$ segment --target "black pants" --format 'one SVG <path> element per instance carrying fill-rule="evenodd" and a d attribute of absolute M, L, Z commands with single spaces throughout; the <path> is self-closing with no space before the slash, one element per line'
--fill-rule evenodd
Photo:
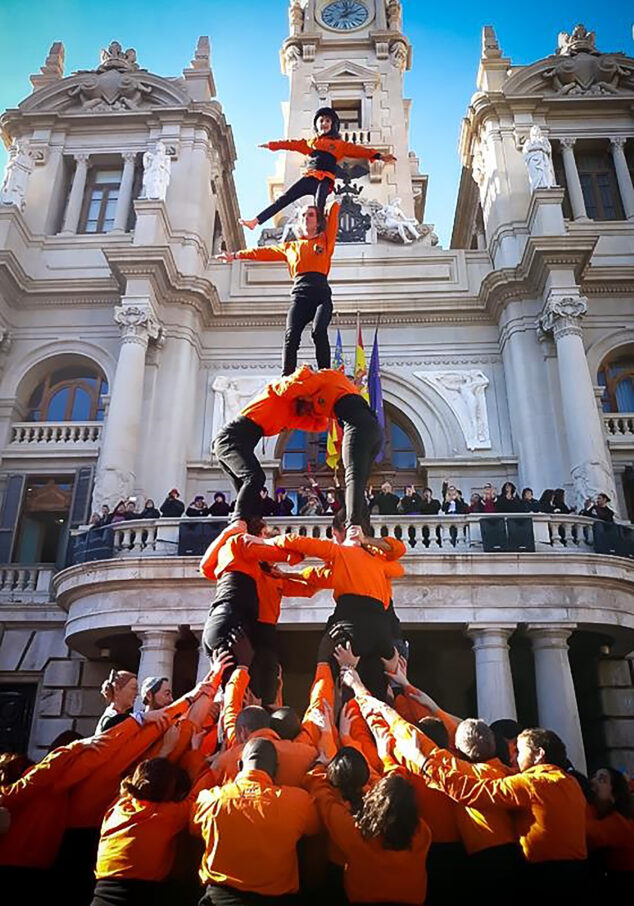
<path fill-rule="evenodd" d="M 214 442 L 214 453 L 220 466 L 231 480 L 237 493 L 232 520 L 247 519 L 252 516 L 261 514 L 262 502 L 259 491 L 264 487 L 266 478 L 254 451 L 263 434 L 261 427 L 247 417 L 239 416 L 222 428 Z"/>
<path fill-rule="evenodd" d="M 334 413 L 343 425 L 342 458 L 344 466 L 345 486 L 346 525 L 362 525 L 365 530 L 369 530 L 369 518 L 365 492 L 372 467 L 381 447 L 381 430 L 376 417 L 363 397 L 357 394 L 349 394 L 339 399 L 334 407 Z"/>
<path fill-rule="evenodd" d="M 167 882 L 117 878 L 106 878 L 96 880 L 94 895 L 91 906 L 167 906 L 168 900 L 167 892 L 169 888 Z"/>
<path fill-rule="evenodd" d="M 467 877 L 472 890 L 487 889 L 487 906 L 507 906 L 509 899 L 509 892 L 517 882 L 525 868 L 525 860 L 520 846 L 516 842 L 490 847 L 477 853 L 472 854 L 467 857 Z M 491 878 L 495 878 L 495 883 L 491 884 Z M 480 887 L 485 884 L 485 888 Z"/>
<path fill-rule="evenodd" d="M 335 610 L 328 620 L 326 628 L 331 637 L 341 636 L 350 640 L 354 653 L 360 657 L 358 671 L 361 679 L 372 696 L 386 701 L 387 683 L 384 668 L 381 658 L 390 658 L 393 652 L 393 619 L 380 601 L 369 597 L 351 594 L 340 595 L 336 603 Z"/>
<path fill-rule="evenodd" d="M 545 906 L 559 906 L 563 903 L 588 904 L 593 901 L 588 864 L 585 860 L 556 860 L 540 863 L 527 863 L 524 875 L 525 904 L 536 902 L 535 897 Z"/>
<path fill-rule="evenodd" d="M 2 902 L 7 904 L 14 903 L 34 904 L 41 903 L 53 903 L 61 901 L 62 892 L 66 887 L 66 883 L 61 884 L 54 872 L 49 869 L 42 869 L 18 866 L 0 865 L 0 890 L 3 894 Z M 14 894 L 10 896 L 10 890 L 14 890 Z"/>
<path fill-rule="evenodd" d="M 208 886 L 198 906 L 259 906 L 259 904 L 284 904 L 284 906 L 299 906 L 299 898 L 295 895 L 277 896 L 271 897 L 223 886 Z"/>
<path fill-rule="evenodd" d="M 312 330 L 311 334 L 315 347 L 317 364 L 318 368 L 330 368 L 331 359 L 328 328 L 332 315 L 331 291 L 325 275 L 313 272 L 300 275 L 295 280 L 291 295 L 292 301 L 287 315 L 283 359 L 283 375 L 291 375 L 297 367 L 297 354 L 303 331 L 307 324 L 312 321 Z"/>
<path fill-rule="evenodd" d="M 427 857 L 427 872 L 428 882 L 425 906 L 453 906 L 462 902 L 466 860 L 466 856 L 462 843 L 432 843 Z M 514 902 L 512 896 L 509 901 Z M 488 886 L 486 895 L 488 898 Z M 493 878 L 490 883 L 494 883 Z"/>
<path fill-rule="evenodd" d="M 320 180 L 313 176 L 304 176 L 297 181 L 273 203 L 262 211 L 257 217 L 258 223 L 263 224 L 277 213 L 293 202 L 307 195 L 314 196 L 316 208 L 323 214 L 327 198 L 334 184 L 334 179 L 324 179 Z"/>
<path fill-rule="evenodd" d="M 250 670 L 252 691 L 267 705 L 274 703 L 277 686 L 277 675 L 279 663 L 275 625 L 258 622 L 258 596 L 255 582 L 251 576 L 235 571 L 227 571 L 221 576 L 217 584 L 215 597 L 208 614 L 203 631 L 202 640 L 204 650 L 209 657 L 217 647 L 230 647 L 230 634 L 240 627 L 244 630 L 254 649 L 254 658 Z"/>

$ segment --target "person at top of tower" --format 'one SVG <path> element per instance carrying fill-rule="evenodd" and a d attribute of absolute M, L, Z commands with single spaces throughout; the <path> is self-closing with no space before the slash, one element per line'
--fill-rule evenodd
<path fill-rule="evenodd" d="M 285 260 L 293 281 L 291 293 L 292 301 L 287 316 L 283 358 L 283 375 L 291 375 L 297 366 L 297 353 L 304 328 L 312 320 L 312 336 L 315 347 L 318 368 L 330 368 L 331 361 L 328 328 L 333 310 L 330 287 L 327 279 L 337 237 L 339 204 L 335 202 L 330 209 L 327 220 L 322 212 L 314 205 L 305 207 L 299 218 L 299 231 L 303 234 L 294 241 L 233 252 L 226 252 L 216 257 L 225 263 L 238 259 L 265 261 Z"/>
<path fill-rule="evenodd" d="M 269 142 L 259 146 L 273 151 L 282 150 L 296 151 L 308 157 L 307 172 L 274 202 L 251 220 L 242 219 L 240 222 L 251 230 L 264 223 L 294 201 L 307 195 L 313 195 L 317 209 L 323 213 L 327 197 L 334 187 L 337 164 L 346 157 L 373 160 L 380 160 L 385 163 L 395 162 L 396 158 L 391 154 L 383 154 L 370 147 L 342 140 L 340 136 L 340 120 L 335 110 L 330 107 L 321 107 L 315 114 L 313 121 L 315 136 L 309 139 L 291 139 Z"/>

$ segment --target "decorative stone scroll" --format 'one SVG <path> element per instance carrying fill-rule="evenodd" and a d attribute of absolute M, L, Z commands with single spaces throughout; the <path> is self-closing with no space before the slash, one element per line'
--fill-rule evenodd
<path fill-rule="evenodd" d="M 481 370 L 467 370 L 463 371 L 417 371 L 413 374 L 437 391 L 453 412 L 463 432 L 467 448 L 471 450 L 484 449 L 491 449 L 491 444 L 485 395 L 489 380 Z"/>

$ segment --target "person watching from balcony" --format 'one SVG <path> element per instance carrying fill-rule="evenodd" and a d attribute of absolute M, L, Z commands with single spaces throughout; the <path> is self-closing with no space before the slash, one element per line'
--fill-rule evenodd
<path fill-rule="evenodd" d="M 484 512 L 484 503 L 480 494 L 476 492 L 473 492 L 470 499 L 469 509 L 469 513 L 476 513 L 476 514 Z"/>
<path fill-rule="evenodd" d="M 149 498 L 145 501 L 144 509 L 139 513 L 138 518 L 143 519 L 156 519 L 160 518 L 160 512 L 156 507 L 153 499 Z"/>
<path fill-rule="evenodd" d="M 516 487 L 513 482 L 507 481 L 502 486 L 501 492 L 496 501 L 496 512 L 501 513 L 518 513 L 524 511 L 523 505 L 516 491 Z"/>
<path fill-rule="evenodd" d="M 108 524 L 114 524 L 122 522 L 127 519 L 127 509 L 125 501 L 120 501 L 115 507 L 113 511 Z"/>
<path fill-rule="evenodd" d="M 379 492 L 372 497 L 372 501 L 369 505 L 372 512 L 375 508 L 380 516 L 397 515 L 398 511 L 399 499 L 397 495 L 393 493 L 392 485 L 387 481 L 382 484 Z"/>
<path fill-rule="evenodd" d="M 104 526 L 110 523 L 112 514 L 108 505 L 104 504 L 101 508 L 100 521 L 101 526 Z"/>
<path fill-rule="evenodd" d="M 264 518 L 276 515 L 276 503 L 270 496 L 266 487 L 265 487 L 260 490 L 261 508 L 261 514 Z"/>
<path fill-rule="evenodd" d="M 533 491 L 530 487 L 525 487 L 522 492 L 521 499 L 523 510 L 525 512 L 535 513 L 540 512 L 540 503 L 534 498 Z"/>
<path fill-rule="evenodd" d="M 107 707 L 101 716 L 97 724 L 95 735 L 105 732 L 124 720 L 133 713 L 133 707 L 139 691 L 138 681 L 136 675 L 129 671 L 112 669 L 108 678 L 102 685 L 100 690 L 107 703 Z"/>
<path fill-rule="evenodd" d="M 275 516 L 284 518 L 289 516 L 292 514 L 294 507 L 294 503 L 288 496 L 285 488 L 280 487 L 275 490 Z"/>
<path fill-rule="evenodd" d="M 96 512 L 92 512 L 91 516 L 88 524 L 90 529 L 101 528 L 103 524 L 101 518 L 100 514 Z"/>
<path fill-rule="evenodd" d="M 141 686 L 141 699 L 145 711 L 153 711 L 164 707 L 172 703 L 174 699 L 170 681 L 168 677 L 164 676 L 151 676 L 145 678 Z"/>
<path fill-rule="evenodd" d="M 453 485 L 448 485 L 445 500 L 441 507 L 444 514 L 451 515 L 460 515 L 468 512 L 468 507 L 461 498 L 458 489 Z"/>
<path fill-rule="evenodd" d="M 554 490 L 547 487 L 542 493 L 539 500 L 539 510 L 541 513 L 552 514 L 554 510 L 553 506 Z"/>
<path fill-rule="evenodd" d="M 420 511 L 421 515 L 437 515 L 441 509 L 441 503 L 439 499 L 434 498 L 432 488 L 426 487 L 423 491 Z"/>
<path fill-rule="evenodd" d="M 606 493 L 599 493 L 596 498 L 596 502 L 593 503 L 592 499 L 587 500 L 584 509 L 580 511 L 580 515 L 599 520 L 610 522 L 614 522 L 614 511 L 608 506 L 610 499 Z"/>
<path fill-rule="evenodd" d="M 397 512 L 404 515 L 417 515 L 421 514 L 423 501 L 420 495 L 417 493 L 414 485 L 407 485 L 405 488 L 405 493 L 398 503 Z"/>
<path fill-rule="evenodd" d="M 568 506 L 565 500 L 565 490 L 562 488 L 558 488 L 554 491 L 553 496 L 552 505 L 554 513 L 567 515 L 573 512 L 572 508 Z"/>
<path fill-rule="evenodd" d="M 490 483 L 484 484 L 483 495 L 483 513 L 496 513 L 496 492 L 494 486 Z"/>
<path fill-rule="evenodd" d="M 126 501 L 125 508 L 125 519 L 129 521 L 130 520 L 134 520 L 139 518 L 139 514 L 136 508 L 136 497 L 131 497 Z"/>
<path fill-rule="evenodd" d="M 226 495 L 222 492 L 215 492 L 213 502 L 209 509 L 209 515 L 217 517 L 227 517 L 230 511 L 230 507 L 226 500 Z"/>
<path fill-rule="evenodd" d="M 198 518 L 207 517 L 209 514 L 209 509 L 206 505 L 204 495 L 196 495 L 194 499 L 190 504 L 186 511 L 185 516 L 192 518 Z"/>
<path fill-rule="evenodd" d="M 303 507 L 300 513 L 301 516 L 308 517 L 319 516 L 323 515 L 323 508 L 318 497 L 313 494 L 309 494 L 307 502 Z"/>
<path fill-rule="evenodd" d="M 169 492 L 166 498 L 160 508 L 160 512 L 163 517 L 170 518 L 180 518 L 183 514 L 185 507 L 183 502 L 179 499 L 180 495 L 178 489 L 174 488 L 169 491 Z"/>

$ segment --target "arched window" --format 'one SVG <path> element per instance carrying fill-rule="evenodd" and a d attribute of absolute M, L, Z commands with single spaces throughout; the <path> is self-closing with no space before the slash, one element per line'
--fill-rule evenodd
<path fill-rule="evenodd" d="M 104 420 L 104 398 L 108 392 L 107 382 L 98 369 L 80 365 L 71 365 L 51 372 L 36 388 L 29 398 L 27 420 L 36 422 L 40 421 L 53 422 L 97 421 Z"/>
<path fill-rule="evenodd" d="M 634 412 L 634 354 L 621 356 L 601 365 L 598 372 L 598 383 L 603 389 L 601 400 L 603 412 Z"/>

